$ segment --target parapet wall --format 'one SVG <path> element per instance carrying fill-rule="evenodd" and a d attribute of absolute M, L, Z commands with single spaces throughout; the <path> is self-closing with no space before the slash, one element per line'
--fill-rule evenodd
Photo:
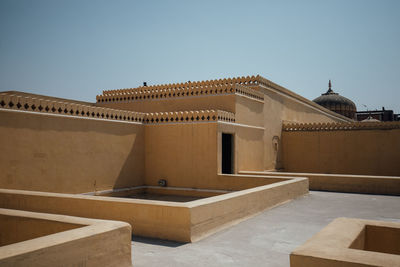
<path fill-rule="evenodd" d="M 400 122 L 362 122 L 342 123 L 335 123 L 291 123 L 283 125 L 282 130 L 287 132 L 304 131 L 345 131 L 366 130 L 383 130 L 400 129 Z"/>
<path fill-rule="evenodd" d="M 217 173 L 217 126 L 216 122 L 235 123 L 235 114 L 218 110 L 142 113 L 89 106 L 68 102 L 59 102 L 55 100 L 34 98 L 4 92 L 0 97 L 0 144 L 2 148 L 0 167 L 0 187 L 4 188 L 66 193 L 79 193 L 114 188 L 138 186 L 146 183 L 157 184 L 158 179 L 167 178 L 173 183 L 177 179 L 179 185 L 196 185 L 200 180 L 202 186 L 206 187 L 206 181 L 214 178 Z M 153 172 L 157 173 L 152 179 L 145 181 L 145 169 L 147 165 L 147 177 Z M 145 130 L 148 126 L 147 137 L 145 143 Z M 194 175 L 187 175 L 189 169 Z"/>
<path fill-rule="evenodd" d="M 263 94 L 251 88 L 237 84 L 229 85 L 204 85 L 196 87 L 174 87 L 166 89 L 159 88 L 131 89 L 130 91 L 116 92 L 97 96 L 97 106 L 107 107 L 124 110 L 129 110 L 143 112 L 172 112 L 190 110 L 221 110 L 236 113 L 235 105 L 236 99 L 244 98 L 263 103 L 264 98 Z"/>
<path fill-rule="evenodd" d="M 111 90 L 107 90 L 103 91 L 103 95 L 114 96 L 127 94 L 139 92 L 152 91 L 168 92 L 168 90 L 186 90 L 202 88 L 214 88 L 217 86 L 230 86 L 238 84 L 243 85 L 257 85 L 260 76 L 258 75 L 256 76 L 238 77 L 232 78 L 218 79 L 212 80 L 188 82 L 157 85 L 142 86 L 134 88 L 128 88 Z"/>
<path fill-rule="evenodd" d="M 50 114 L 42 112 L 30 112 L 18 110 L 0 109 L 0 146 L 2 150 L 0 154 L 0 187 L 4 188 L 69 193 L 79 193 L 97 190 L 142 185 L 144 181 L 144 127 L 141 123 L 129 122 L 119 118 L 123 113 L 116 112 L 118 119 L 98 119 L 93 117 Z"/>
<path fill-rule="evenodd" d="M 217 110 L 201 110 L 197 111 L 188 111 L 168 112 L 164 112 L 146 113 L 142 123 L 149 124 L 155 124 L 178 123 L 203 122 L 214 122 L 218 121 L 231 122 L 235 122 L 235 114 L 229 112 Z"/>
<path fill-rule="evenodd" d="M 140 90 L 134 90 L 123 92 L 100 95 L 96 96 L 97 103 L 121 102 L 126 101 L 158 100 L 174 98 L 193 97 L 230 94 L 238 94 L 245 95 L 248 97 L 260 100 L 263 100 L 263 95 L 256 91 L 250 88 L 244 86 L 232 84 L 228 85 L 213 85 L 192 86 L 167 88 L 167 89 L 144 88 Z"/>
<path fill-rule="evenodd" d="M 157 185 L 159 179 L 164 179 L 168 181 L 168 186 L 177 187 L 208 188 L 217 175 L 217 149 L 218 145 L 217 138 L 217 123 L 182 123 L 178 124 L 174 123 L 161 123 L 146 125 L 145 130 L 145 147 L 146 185 Z"/>
<path fill-rule="evenodd" d="M 15 267 L 38 266 L 132 266 L 131 255 L 131 227 L 126 223 L 114 221 L 95 220 L 91 219 L 67 216 L 23 211 L 12 209 L 4 209 L 0 208 L 0 225 L 1 229 L 0 242 L 0 266 L 11 266 Z M 48 197 L 46 207 L 50 206 Z M 26 199 L 22 201 L 30 201 Z"/>
<path fill-rule="evenodd" d="M 304 172 L 313 173 L 346 174 L 400 176 L 400 166 L 399 162 L 400 154 L 400 122 L 364 123 L 358 122 L 356 123 L 332 123 L 310 124 L 292 124 L 284 125 L 282 135 L 283 159 L 284 170 L 288 172 Z"/>
<path fill-rule="evenodd" d="M 85 105 L 72 102 L 63 102 L 47 98 L 48 99 L 35 98 L 23 95 L 23 92 L 20 96 L 18 91 L 9 93 L 5 92 L 0 94 L 0 108 L 15 110 L 37 112 L 47 114 L 55 114 L 69 116 L 74 116 L 86 118 L 92 118 L 112 120 L 134 122 L 142 122 L 145 113 L 134 112 L 123 110 L 119 110 L 108 108 L 97 107 L 90 105 Z"/>

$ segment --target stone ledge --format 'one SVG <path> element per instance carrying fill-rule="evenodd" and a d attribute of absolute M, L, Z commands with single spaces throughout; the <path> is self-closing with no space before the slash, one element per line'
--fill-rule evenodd
<path fill-rule="evenodd" d="M 60 215 L 5 209 L 0 209 L 0 222 L 2 229 L 0 253 L 0 266 L 7 266 L 125 266 L 132 266 L 131 259 L 131 228 L 129 224 L 123 222 L 99 220 Z"/>
<path fill-rule="evenodd" d="M 400 250 L 398 246 L 400 239 L 400 223 L 366 220 L 346 218 L 337 218 L 327 226 L 305 243 L 293 251 L 290 256 L 290 267 L 339 267 L 346 266 L 369 267 L 373 266 L 390 267 L 400 266 Z M 394 237 L 390 238 L 379 238 L 368 233 L 366 229 L 371 226 L 380 228 L 381 232 L 396 233 Z M 373 249 L 369 248 L 369 243 L 373 243 Z"/>

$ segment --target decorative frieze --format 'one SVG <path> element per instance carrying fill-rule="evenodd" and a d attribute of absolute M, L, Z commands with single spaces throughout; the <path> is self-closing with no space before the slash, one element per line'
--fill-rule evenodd
<path fill-rule="evenodd" d="M 62 102 L 45 99 L 34 98 L 4 93 L 0 93 L 0 108 L 17 110 L 34 112 L 63 115 L 83 117 L 103 119 L 136 122 L 142 122 L 145 114 L 143 113 L 121 110 L 84 105 L 70 102 Z"/>
<path fill-rule="evenodd" d="M 283 131 L 346 131 L 350 130 L 385 129 L 400 129 L 400 122 L 396 121 L 392 122 L 361 122 L 339 123 L 292 123 L 284 124 L 282 128 Z"/>
<path fill-rule="evenodd" d="M 235 89 L 235 93 L 241 95 L 242 95 L 258 100 L 263 101 L 264 99 L 264 94 L 251 88 L 238 84 L 237 84 Z"/>
<path fill-rule="evenodd" d="M 224 85 L 218 85 L 195 87 L 188 87 L 176 88 L 162 89 L 142 90 L 138 90 L 123 92 L 115 93 L 105 93 L 105 94 L 96 96 L 97 103 L 106 103 L 125 102 L 129 102 L 147 100 L 158 100 L 175 98 L 190 97 L 195 97 L 216 95 L 231 94 L 240 94 L 252 98 L 259 100 L 263 100 L 263 94 L 257 91 L 239 84 L 226 84 Z"/>
<path fill-rule="evenodd" d="M 190 82 L 190 81 L 183 83 L 178 83 L 157 85 L 143 86 L 135 88 L 127 88 L 123 89 L 107 90 L 103 91 L 103 95 L 110 95 L 108 96 L 124 94 L 139 91 L 167 90 L 187 89 L 191 88 L 212 87 L 218 86 L 239 84 L 246 85 L 256 85 L 258 81 L 257 78 L 260 76 L 249 76 L 245 77 L 228 78 L 211 80 Z"/>
<path fill-rule="evenodd" d="M 143 113 L 130 111 L 84 105 L 70 102 L 62 102 L 45 99 L 34 98 L 4 93 L 0 93 L 0 108 L 32 112 L 73 116 L 102 119 L 135 122 L 147 124 L 174 123 L 201 122 L 215 122 L 219 121 L 235 123 L 235 116 L 233 113 L 217 110 L 184 111 L 174 112 Z"/>
<path fill-rule="evenodd" d="M 149 124 L 175 123 L 180 123 L 201 122 L 214 122 L 219 121 L 230 122 L 235 123 L 235 116 L 233 113 L 217 110 L 201 110 L 199 111 L 189 111 L 169 112 L 147 113 L 144 118 L 144 123 Z"/>

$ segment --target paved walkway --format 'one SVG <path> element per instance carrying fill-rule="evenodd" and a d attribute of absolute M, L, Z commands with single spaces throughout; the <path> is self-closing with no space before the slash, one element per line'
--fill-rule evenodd
<path fill-rule="evenodd" d="M 134 237 L 132 244 L 133 262 L 134 266 L 188 266 L 192 267 L 203 266 L 289 266 L 289 253 L 320 230 L 335 218 L 340 217 L 349 217 L 400 222 L 400 197 L 390 196 L 335 193 L 311 191 L 309 195 L 301 197 L 295 200 L 264 212 L 252 218 L 195 243 L 182 244 L 173 242 Z"/>

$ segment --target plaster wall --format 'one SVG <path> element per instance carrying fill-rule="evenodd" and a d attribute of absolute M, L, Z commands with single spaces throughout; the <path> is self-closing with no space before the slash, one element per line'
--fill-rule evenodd
<path fill-rule="evenodd" d="M 177 111 L 200 110 L 221 110 L 231 112 L 235 112 L 235 94 L 225 94 L 223 95 L 193 96 L 178 97 L 158 99 L 134 100 L 130 101 L 108 102 L 100 102 L 95 105 L 98 106 L 140 112 L 168 112 Z"/>
<path fill-rule="evenodd" d="M 264 125 L 264 114 L 263 112 L 264 108 L 264 104 L 262 100 L 253 99 L 242 95 L 235 95 L 235 122 L 240 124 L 263 127 Z"/>
<path fill-rule="evenodd" d="M 2 224 L 2 234 L 16 236 L 6 236 L 11 238 L 13 242 L 0 247 L 0 266 L 11 266 L 15 267 L 34 266 L 119 266 L 132 266 L 131 255 L 131 227 L 127 224 L 122 222 L 97 220 L 60 215 L 28 212 L 18 210 L 0 209 L 1 216 L 0 221 L 7 217 L 12 218 L 6 224 Z"/>
<path fill-rule="evenodd" d="M 168 186 L 177 187 L 212 188 L 212 181 L 215 177 L 217 173 L 217 123 L 171 123 L 167 124 L 146 125 L 145 130 L 145 172 L 146 174 L 145 185 L 158 185 L 158 179 L 167 179 Z"/>
<path fill-rule="evenodd" d="M 373 266 L 388 267 L 400 266 L 400 258 L 398 246 L 400 229 L 400 224 L 397 222 L 390 222 L 366 220 L 347 218 L 337 218 L 327 226 L 302 245 L 294 250 L 290 255 L 290 267 L 297 267 L 369 267 Z M 369 242 L 373 243 L 373 251 L 370 251 Z M 367 241 L 370 237 L 371 241 Z"/>
<path fill-rule="evenodd" d="M 188 209 L 180 203 L 145 200 L 136 200 L 125 198 L 120 198 L 53 193 L 0 189 L 0 207 L 5 208 L 21 210 L 59 214 L 89 218 L 121 221 L 129 223 L 132 227 L 132 231 L 135 235 L 188 242 L 190 242 L 190 225 L 186 222 L 190 221 L 190 214 Z"/>
<path fill-rule="evenodd" d="M 215 232 L 244 220 L 264 210 L 298 197 L 308 193 L 308 180 L 304 178 L 281 180 L 275 184 L 263 185 L 232 193 L 228 195 L 221 195 L 213 198 L 213 200 L 209 199 L 205 199 L 194 202 L 191 208 L 191 230 L 192 240 L 198 240 Z M 255 177 L 243 176 L 242 179 L 254 180 L 261 184 L 261 177 Z M 224 178 L 234 180 L 240 177 L 226 175 L 220 175 L 219 178 Z M 263 180 L 269 180 L 264 177 Z"/>
<path fill-rule="evenodd" d="M 400 129 L 378 129 L 374 130 L 323 131 L 285 131 L 282 138 L 283 146 L 283 159 L 285 172 L 307 172 L 312 173 L 345 174 L 380 175 L 395 176 L 400 176 L 400 166 L 399 162 L 400 154 Z"/>
<path fill-rule="evenodd" d="M 264 99 L 264 125 L 265 129 L 264 138 L 264 147 L 265 151 L 264 156 L 264 170 L 278 169 L 282 168 L 282 155 L 281 144 L 282 122 L 299 122 L 303 123 L 308 122 L 338 122 L 347 121 L 350 119 L 342 118 L 341 114 L 333 115 L 331 111 L 324 111 L 324 107 L 317 108 L 307 102 L 308 100 L 301 101 L 292 96 L 283 93 L 273 89 L 267 89 L 264 87 L 259 87 L 259 90 L 265 94 Z"/>
<path fill-rule="evenodd" d="M 130 223 L 134 235 L 186 242 L 196 241 L 212 233 L 255 214 L 261 211 L 307 193 L 308 189 L 308 180 L 304 178 L 274 177 L 226 176 L 217 176 L 212 186 L 226 187 L 230 190 L 244 190 L 188 202 L 171 202 L 137 199 L 54 193 L 0 189 L 0 208 L 14 209 L 67 215 L 99 219 L 116 220 Z"/>
<path fill-rule="evenodd" d="M 307 177 L 309 180 L 309 189 L 312 190 L 331 191 L 336 192 L 359 193 L 389 195 L 400 195 L 400 177 L 392 176 L 376 176 L 360 175 L 332 174 L 310 173 L 299 173 L 277 172 L 240 172 L 240 174 L 247 175 L 256 175 L 281 177 L 279 176 L 288 177 L 286 176 L 295 177 Z"/>
<path fill-rule="evenodd" d="M 219 123 L 175 123 L 151 125 L 146 125 L 145 130 L 146 134 L 145 143 L 146 178 L 145 185 L 157 185 L 159 179 L 167 179 L 168 186 L 177 187 L 186 187 L 210 189 L 225 189 L 218 180 L 217 174 L 221 172 L 222 144 L 222 133 L 229 133 L 234 135 L 234 167 L 235 173 L 241 170 L 260 170 L 263 166 L 263 128 L 243 126 L 231 123 L 217 122 Z"/>
<path fill-rule="evenodd" d="M 82 227 L 82 225 L 69 223 L 65 222 L 55 221 L 51 221 L 39 218 L 23 217 L 19 216 L 2 214 L 0 212 L 0 229 L 2 229 L 0 237 L 0 247 L 3 246 L 28 240 L 48 235 L 77 228 Z"/>
<path fill-rule="evenodd" d="M 240 171 L 249 170 L 257 171 L 258 170 L 263 170 L 264 163 L 263 160 L 265 151 L 264 150 L 263 136 L 264 134 L 264 128 L 260 127 L 254 127 L 250 126 L 227 123 L 218 123 L 218 173 L 221 173 L 222 159 L 222 133 L 234 134 L 234 173 L 239 173 Z"/>
<path fill-rule="evenodd" d="M 144 130 L 142 125 L 132 123 L 80 118 L 69 116 L 51 115 L 36 113 L 0 110 L 0 146 L 2 150 L 0 154 L 0 188 L 7 188 L 53 192 L 78 193 L 113 188 L 136 186 L 144 184 Z"/>

